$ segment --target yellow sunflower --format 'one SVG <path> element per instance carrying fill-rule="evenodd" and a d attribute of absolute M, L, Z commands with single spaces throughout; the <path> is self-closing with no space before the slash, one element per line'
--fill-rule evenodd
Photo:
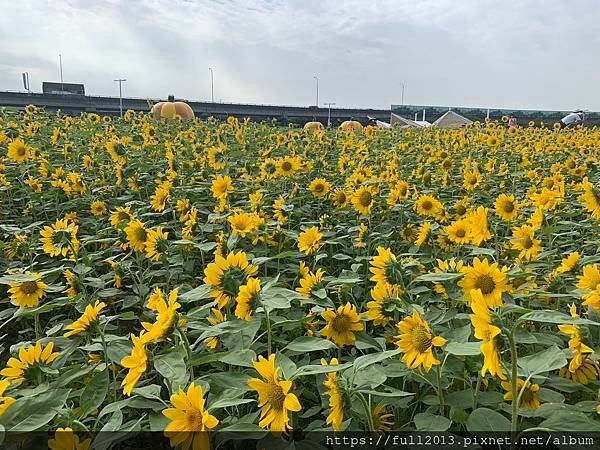
<path fill-rule="evenodd" d="M 229 192 L 233 190 L 233 186 L 231 177 L 220 175 L 213 179 L 211 189 L 213 197 L 219 199 L 223 198 L 227 196 Z"/>
<path fill-rule="evenodd" d="M 380 325 L 385 326 L 392 320 L 395 307 L 398 303 L 398 299 L 401 292 L 400 288 L 396 285 L 391 285 L 384 282 L 379 282 L 372 288 L 370 293 L 373 300 L 367 303 L 367 308 L 366 315 L 368 319 L 373 321 L 373 324 L 377 326 Z"/>
<path fill-rule="evenodd" d="M 148 359 L 145 349 L 145 342 L 143 339 L 143 331 L 138 337 L 131 333 L 131 338 L 133 346 L 130 354 L 121 359 L 120 364 L 125 368 L 129 369 L 127 374 L 121 384 L 125 395 L 130 396 L 133 389 L 143 373 L 146 371 Z"/>
<path fill-rule="evenodd" d="M 538 384 L 534 384 L 529 381 L 526 382 L 519 378 L 517 381 L 517 395 L 522 391 L 519 404 L 520 408 L 536 409 L 541 405 L 541 400 L 538 394 L 540 388 Z M 503 400 L 512 401 L 515 394 L 512 391 L 511 383 L 507 381 L 503 381 L 501 384 L 503 388 L 507 391 L 504 395 Z"/>
<path fill-rule="evenodd" d="M 133 219 L 133 217 L 130 211 L 130 207 L 117 207 L 116 210 L 111 213 L 109 220 L 112 226 L 116 227 L 123 222 L 128 223 Z"/>
<path fill-rule="evenodd" d="M 322 318 L 327 321 L 327 325 L 320 332 L 322 336 L 333 341 L 340 346 L 352 344 L 356 338 L 354 332 L 364 330 L 364 325 L 361 321 L 360 317 L 356 310 L 356 306 L 349 303 L 345 305 L 339 306 L 336 311 L 328 309 L 321 313 Z"/>
<path fill-rule="evenodd" d="M 309 189 L 314 197 L 318 198 L 327 195 L 331 187 L 329 182 L 323 178 L 314 178 L 309 185 Z"/>
<path fill-rule="evenodd" d="M 145 228 L 143 223 L 137 219 L 132 219 L 129 223 L 124 229 L 129 243 L 132 249 L 141 252 L 145 251 L 148 238 L 148 230 Z"/>
<path fill-rule="evenodd" d="M 192 382 L 185 392 L 181 389 L 170 397 L 170 401 L 173 407 L 162 410 L 162 414 L 171 421 L 166 425 L 164 432 L 165 436 L 169 438 L 171 447 L 175 447 L 180 445 L 183 450 L 210 450 L 210 442 L 207 430 L 214 428 L 218 425 L 219 420 L 209 413 L 205 408 L 204 394 L 201 386 L 197 386 Z"/>
<path fill-rule="evenodd" d="M 162 296 L 156 299 L 155 303 L 153 306 L 157 313 L 156 319 L 154 323 L 142 322 L 142 325 L 147 332 L 140 336 L 142 342 L 155 342 L 160 338 L 168 333 L 173 325 L 176 312 L 181 306 L 177 301 L 178 291 L 179 290 L 175 289 L 170 291 L 167 302 Z"/>
<path fill-rule="evenodd" d="M 462 245 L 470 243 L 471 230 L 470 223 L 467 219 L 459 219 L 444 228 L 444 232 L 448 235 L 449 240 L 454 243 Z"/>
<path fill-rule="evenodd" d="M 61 219 L 57 219 L 52 226 L 46 226 L 39 232 L 42 237 L 38 240 L 43 244 L 43 251 L 47 253 L 52 257 L 64 256 L 70 255 L 71 259 L 75 258 L 74 252 L 79 249 L 79 242 L 77 238 L 78 226 L 75 222 L 66 218 Z"/>
<path fill-rule="evenodd" d="M 488 371 L 491 376 L 497 376 L 501 379 L 506 379 L 501 367 L 499 353 L 495 341 L 495 337 L 501 333 L 501 329 L 493 325 L 491 319 L 491 315 L 481 291 L 479 289 L 471 291 L 471 301 L 470 306 L 473 313 L 471 316 L 471 322 L 473 326 L 475 338 L 482 340 L 480 350 L 484 357 L 484 362 L 481 371 L 481 375 L 483 378 Z"/>
<path fill-rule="evenodd" d="M 556 271 L 560 273 L 564 273 L 572 271 L 578 263 L 580 259 L 580 254 L 576 251 L 571 253 L 566 257 L 561 260 L 561 264 L 557 267 Z"/>
<path fill-rule="evenodd" d="M 319 228 L 316 226 L 307 229 L 300 233 L 298 237 L 298 246 L 299 250 L 303 252 L 307 255 L 309 255 L 318 249 L 323 238 L 323 234 L 319 232 Z"/>
<path fill-rule="evenodd" d="M 261 288 L 260 279 L 249 277 L 245 285 L 240 286 L 236 301 L 235 315 L 238 319 L 249 321 L 253 312 L 260 303 L 259 295 Z"/>
<path fill-rule="evenodd" d="M 324 393 L 329 397 L 328 401 L 329 413 L 326 419 L 326 424 L 332 426 L 333 431 L 338 431 L 341 429 L 341 425 L 343 421 L 344 409 L 342 393 L 338 385 L 336 372 L 328 372 L 324 381 L 323 384 L 327 389 Z M 324 366 L 337 366 L 339 363 L 337 358 L 332 358 L 328 364 L 325 359 L 321 359 L 321 364 Z"/>
<path fill-rule="evenodd" d="M 236 253 L 232 251 L 225 258 L 219 255 L 215 255 L 215 262 L 208 264 L 204 271 L 204 283 L 211 285 L 215 288 L 211 291 L 211 295 L 217 302 L 221 310 L 232 298 L 236 298 L 239 292 L 239 287 L 247 283 L 247 278 L 255 274 L 258 270 L 257 266 L 249 263 L 247 257 L 246 253 L 240 250 Z"/>
<path fill-rule="evenodd" d="M 373 274 L 370 280 L 376 283 L 384 283 L 399 286 L 403 284 L 403 274 L 402 265 L 393 252 L 389 248 L 385 248 L 380 246 L 377 250 L 378 255 L 373 257 L 370 263 L 369 271 Z"/>
<path fill-rule="evenodd" d="M 250 214 L 243 212 L 238 213 L 234 213 L 228 217 L 228 222 L 230 223 L 233 233 L 238 234 L 243 237 L 255 230 L 258 224 L 258 217 L 254 214 Z"/>
<path fill-rule="evenodd" d="M 39 341 L 34 345 L 24 346 L 19 348 L 18 354 L 18 358 L 12 357 L 8 360 L 6 367 L 0 371 L 0 375 L 13 383 L 17 383 L 25 381 L 33 381 L 42 376 L 43 372 L 42 367 L 47 367 L 59 356 L 59 352 L 53 352 L 54 342 L 49 342 L 44 348 Z"/>
<path fill-rule="evenodd" d="M 289 412 L 297 412 L 301 410 L 301 406 L 296 395 L 291 392 L 292 384 L 291 380 L 279 379 L 279 368 L 275 366 L 275 355 L 271 354 L 267 359 L 262 356 L 258 356 L 258 360 L 253 362 L 253 366 L 263 379 L 253 378 L 247 381 L 248 386 L 258 393 L 258 406 L 262 408 L 261 410 L 259 426 L 263 428 L 267 428 L 274 433 L 281 433 L 291 429 L 289 422 Z"/>
<path fill-rule="evenodd" d="M 536 255 L 542 251 L 541 240 L 534 238 L 534 232 L 533 228 L 527 225 L 513 228 L 513 237 L 511 240 L 511 245 L 513 249 L 521 251 L 520 252 L 518 257 L 527 261 L 535 259 Z"/>
<path fill-rule="evenodd" d="M 93 215 L 96 216 L 101 216 L 105 214 L 107 210 L 107 208 L 105 202 L 99 200 L 92 202 L 90 205 L 90 209 Z"/>
<path fill-rule="evenodd" d="M 163 231 L 163 227 L 159 226 L 155 229 L 147 230 L 147 237 L 145 243 L 146 256 L 150 259 L 154 261 L 158 261 L 163 253 L 166 251 L 168 239 L 168 232 Z"/>
<path fill-rule="evenodd" d="M 391 430 L 394 423 L 394 415 L 389 413 L 385 414 L 385 410 L 388 405 L 383 403 L 377 403 L 373 409 L 372 413 L 373 427 L 372 431 L 379 435 L 383 435 Z"/>
<path fill-rule="evenodd" d="M 28 160 L 32 155 L 31 149 L 21 138 L 17 138 L 11 142 L 8 146 L 7 153 L 8 158 L 15 162 L 20 164 Z"/>
<path fill-rule="evenodd" d="M 222 313 L 219 309 L 215 308 L 211 308 L 212 316 L 207 316 L 206 319 L 211 326 L 215 326 L 220 323 L 227 321 L 227 316 Z M 211 349 L 215 349 L 218 344 L 218 337 L 214 336 L 209 336 L 204 340 L 204 344 Z"/>
<path fill-rule="evenodd" d="M 433 348 L 445 345 L 446 341 L 443 337 L 439 336 L 434 337 L 430 330 L 428 322 L 422 320 L 418 312 L 414 309 L 412 315 L 405 318 L 396 325 L 401 334 L 395 337 L 399 340 L 395 343 L 404 354 L 402 359 L 409 368 L 423 368 L 427 373 L 433 366 L 441 363 L 433 354 Z"/>
<path fill-rule="evenodd" d="M 90 328 L 96 321 L 100 312 L 106 307 L 105 303 L 98 300 L 93 304 L 95 305 L 88 304 L 85 309 L 81 317 L 74 322 L 66 326 L 65 330 L 71 330 L 63 334 L 67 337 L 84 332 Z"/>
<path fill-rule="evenodd" d="M 487 258 L 481 260 L 475 256 L 472 266 L 464 266 L 461 271 L 464 273 L 464 277 L 457 283 L 463 290 L 463 296 L 465 300 L 471 301 L 471 294 L 473 290 L 480 290 L 488 308 L 494 308 L 502 306 L 502 292 L 511 292 L 511 287 L 506 273 L 508 269 L 507 267 L 498 268 L 498 262 L 490 264 Z"/>
<path fill-rule="evenodd" d="M 34 307 L 38 305 L 40 300 L 46 293 L 45 291 L 49 286 L 43 282 L 40 274 L 27 272 L 24 276 L 28 278 L 24 281 L 11 283 L 8 292 L 12 300 L 14 300 L 15 304 L 20 307 Z"/>
<path fill-rule="evenodd" d="M 331 198 L 335 207 L 337 208 L 341 208 L 346 207 L 349 201 L 349 197 L 344 189 L 340 188 L 338 188 L 331 194 Z"/>
<path fill-rule="evenodd" d="M 0 417 L 7 410 L 10 405 L 16 401 L 13 397 L 4 396 L 4 393 L 9 386 L 10 386 L 10 382 L 7 380 L 0 380 Z"/>
<path fill-rule="evenodd" d="M 52 450 L 88 450 L 92 442 L 91 437 L 81 441 L 78 435 L 74 434 L 73 430 L 69 427 L 64 428 L 58 427 L 54 434 L 54 438 L 48 440 L 48 448 Z"/>
<path fill-rule="evenodd" d="M 517 216 L 520 208 L 519 202 L 515 199 L 514 195 L 500 194 L 496 199 L 494 204 L 496 215 L 506 221 L 510 221 L 514 220 Z"/>
<path fill-rule="evenodd" d="M 313 291 L 320 289 L 322 286 L 322 282 L 325 271 L 319 267 L 315 273 L 310 271 L 304 276 L 299 280 L 300 286 L 295 290 L 308 298 L 312 295 Z"/>
<path fill-rule="evenodd" d="M 362 214 L 370 214 L 374 201 L 374 196 L 375 192 L 373 188 L 368 186 L 362 186 L 355 190 L 352 195 L 351 201 L 356 211 Z"/>

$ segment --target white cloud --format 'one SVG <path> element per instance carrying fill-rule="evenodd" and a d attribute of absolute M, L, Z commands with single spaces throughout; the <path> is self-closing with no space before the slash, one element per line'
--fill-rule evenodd
<path fill-rule="evenodd" d="M 405 102 L 418 103 L 567 109 L 579 106 L 600 110 L 600 99 L 595 93 L 600 38 L 596 31 L 600 15 L 600 4 L 593 0 L 584 0 L 572 3 L 525 0 L 518 2 L 499 2 L 495 0 L 378 0 L 157 0 L 26 0 L 17 2 L 3 1 L 0 7 L 0 89 L 20 89 L 20 72 L 28 70 L 35 85 L 58 78 L 58 52 L 63 54 L 65 80 L 85 82 L 88 93 L 115 94 L 114 77 L 126 76 L 125 94 L 161 98 L 172 92 L 189 99 L 210 97 L 208 66 L 215 67 L 215 98 L 227 101 L 292 104 L 314 103 L 314 74 L 320 77 L 322 101 L 332 100 L 341 105 L 385 107 L 400 100 L 400 82 L 406 82 Z"/>

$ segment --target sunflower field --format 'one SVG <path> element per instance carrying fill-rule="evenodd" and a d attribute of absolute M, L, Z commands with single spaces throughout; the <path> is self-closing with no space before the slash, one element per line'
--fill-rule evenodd
<path fill-rule="evenodd" d="M 380 435 L 391 430 L 448 431 L 600 430 L 599 352 L 600 348 L 600 129 L 562 130 L 540 124 L 507 127 L 504 121 L 486 121 L 460 130 L 422 129 L 306 130 L 244 120 L 159 120 L 129 110 L 122 119 L 89 114 L 74 117 L 28 107 L 23 111 L 0 111 L 0 434 L 12 446 L 11 433 L 51 432 L 50 449 L 109 449 L 124 436 L 101 431 L 159 431 L 171 446 L 186 449 L 218 448 L 241 436 L 254 439 L 256 448 L 285 448 L 293 431 L 360 432 Z"/>

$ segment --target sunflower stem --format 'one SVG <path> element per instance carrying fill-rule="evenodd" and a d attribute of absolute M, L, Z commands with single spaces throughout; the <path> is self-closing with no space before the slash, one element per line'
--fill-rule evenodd
<path fill-rule="evenodd" d="M 512 394 L 511 417 L 511 432 L 516 433 L 518 429 L 518 403 L 519 397 L 517 394 L 517 352 L 516 345 L 514 337 L 514 329 L 510 329 L 512 330 L 508 334 L 508 338 L 510 347 L 511 359 L 511 388 Z"/>
<path fill-rule="evenodd" d="M 444 415 L 444 399 L 443 392 L 441 384 L 441 369 L 440 365 L 436 365 L 437 383 L 437 387 L 439 403 L 439 407 L 440 415 Z"/>
<path fill-rule="evenodd" d="M 357 394 L 362 404 L 366 414 L 367 422 L 369 429 L 368 431 L 375 431 L 374 428 L 372 413 L 370 408 L 365 398 L 362 393 L 358 392 Z"/>

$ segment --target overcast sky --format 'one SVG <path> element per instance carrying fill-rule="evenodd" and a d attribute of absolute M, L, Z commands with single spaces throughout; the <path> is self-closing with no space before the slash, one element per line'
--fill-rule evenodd
<path fill-rule="evenodd" d="M 59 81 L 58 53 L 62 53 L 64 81 L 84 83 L 89 95 L 118 95 L 118 84 L 111 80 L 125 77 L 124 96 L 162 98 L 170 94 L 193 100 L 210 100 L 209 67 L 214 67 L 215 101 L 303 105 L 315 104 L 315 76 L 319 77 L 319 102 L 336 102 L 338 106 L 384 107 L 401 102 L 402 82 L 405 86 L 404 103 L 413 104 L 567 110 L 577 108 L 600 110 L 600 0 L 388 0 L 46 0 L 0 0 L 0 90 L 22 90 L 21 72 L 29 71 L 32 89 L 39 92 L 42 81 Z"/>

